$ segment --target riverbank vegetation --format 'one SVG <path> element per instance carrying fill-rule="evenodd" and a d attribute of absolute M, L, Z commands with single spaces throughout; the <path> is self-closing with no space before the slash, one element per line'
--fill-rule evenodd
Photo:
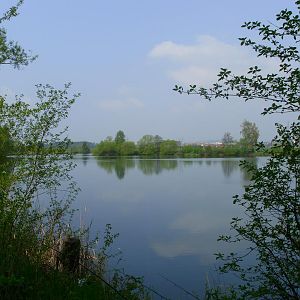
<path fill-rule="evenodd" d="M 95 146 L 97 144 L 93 143 L 84 141 L 80 142 L 70 142 L 69 146 L 68 147 L 67 151 L 72 154 L 90 154 Z"/>
<path fill-rule="evenodd" d="M 126 141 L 124 132 L 120 130 L 117 133 L 115 139 L 108 137 L 95 146 L 92 151 L 93 155 L 98 156 L 107 156 L 111 157 L 118 156 L 134 156 L 136 155 L 150 157 L 170 157 L 193 158 L 218 157 L 242 157 L 264 155 L 268 155 L 267 150 L 261 151 L 256 151 L 255 146 L 259 137 L 259 130 L 255 124 L 245 120 L 241 126 L 241 137 L 239 141 L 235 141 L 228 132 L 225 133 L 222 142 L 212 143 L 205 143 L 183 144 L 179 141 L 168 139 L 164 139 L 158 135 L 144 135 L 136 144 L 132 141 Z M 122 135 L 122 139 L 117 138 Z"/>
<path fill-rule="evenodd" d="M 79 94 L 70 95 L 71 84 L 67 84 L 60 90 L 51 86 L 38 84 L 36 88 L 36 103 L 30 105 L 20 96 L 12 103 L 6 100 L 6 96 L 0 95 L 0 299 L 100 299 L 148 299 L 141 280 L 115 270 L 110 277 L 106 276 L 106 264 L 110 256 L 106 252 L 117 236 L 112 233 L 110 224 L 106 226 L 105 232 L 93 240 L 89 240 L 89 228 L 82 226 L 78 229 L 72 225 L 74 213 L 73 202 L 79 190 L 70 173 L 75 166 L 71 159 L 66 128 L 60 128 L 61 122 L 68 117 L 69 111 Z M 0 28 L 0 66 L 9 65 L 18 68 L 35 60 L 36 56 L 29 55 L 19 44 L 7 40 L 6 29 Z M 23 2 L 21 0 L 0 17 L 1 26 L 16 16 Z M 87 152 L 88 145 L 82 143 L 81 148 Z"/>
<path fill-rule="evenodd" d="M 72 156 L 68 152 L 68 140 L 65 136 L 66 130 L 57 131 L 57 127 L 63 119 L 68 116 L 68 112 L 78 95 L 68 97 L 70 85 L 66 85 L 64 89 L 58 90 L 50 86 L 38 85 L 36 94 L 39 101 L 34 106 L 30 106 L 20 99 L 15 103 L 9 104 L 1 96 L 0 109 L 0 127 L 6 130 L 1 130 L 3 143 L 1 148 L 0 181 L 0 295 L 1 299 L 98 299 L 99 295 L 104 299 L 137 299 L 146 297 L 141 281 L 137 278 L 125 275 L 116 270 L 114 275 L 111 279 L 106 278 L 105 271 L 106 263 L 109 257 L 105 252 L 117 236 L 111 233 L 111 226 L 107 227 L 105 233 L 95 240 L 88 240 L 89 228 L 82 227 L 78 228 L 72 226 L 74 211 L 72 205 L 79 190 L 70 173 L 75 166 L 71 160 Z"/>

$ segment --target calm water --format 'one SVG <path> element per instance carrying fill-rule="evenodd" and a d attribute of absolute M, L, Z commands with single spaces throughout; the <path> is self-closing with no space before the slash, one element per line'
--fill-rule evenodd
<path fill-rule="evenodd" d="M 119 267 L 124 267 L 126 272 L 133 275 L 144 276 L 146 284 L 154 288 L 162 294 L 173 299 L 193 299 L 171 283 L 166 278 L 190 291 L 202 296 L 206 279 L 215 284 L 222 283 L 224 279 L 215 273 L 216 263 L 213 253 L 223 250 L 230 250 L 227 245 L 217 242 L 218 235 L 229 232 L 229 224 L 231 217 L 240 215 L 240 209 L 232 204 L 232 196 L 243 192 L 243 186 L 247 184 L 248 176 L 239 166 L 240 159 L 99 159 L 92 157 L 75 157 L 77 165 L 74 174 L 81 190 L 77 204 L 80 209 L 80 220 L 86 224 L 92 223 L 93 231 L 103 231 L 106 223 L 112 224 L 114 232 L 118 232 L 121 236 L 115 241 L 112 251 L 118 248 L 122 250 L 123 260 L 119 263 Z M 265 159 L 253 159 L 254 163 L 260 163 Z"/>

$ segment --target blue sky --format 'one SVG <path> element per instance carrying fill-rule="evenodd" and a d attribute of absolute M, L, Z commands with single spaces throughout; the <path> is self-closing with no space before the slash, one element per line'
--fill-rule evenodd
<path fill-rule="evenodd" d="M 206 86 L 213 82 L 220 67 L 227 67 L 241 74 L 248 66 L 258 63 L 268 71 L 274 70 L 274 61 L 258 61 L 250 50 L 239 46 L 238 37 L 250 34 L 239 26 L 246 20 L 274 21 L 276 13 L 285 7 L 293 8 L 293 2 L 285 0 L 254 0 L 250 1 L 232 0 L 187 0 L 183 1 L 173 0 L 127 0 L 111 1 L 91 0 L 87 1 L 65 0 L 25 0 L 19 16 L 6 24 L 9 38 L 20 42 L 23 47 L 40 56 L 33 64 L 18 71 L 5 66 L 0 68 L 0 93 L 11 95 L 24 93 L 27 99 L 34 99 L 34 85 L 38 83 L 48 83 L 59 88 L 66 82 L 72 82 L 72 89 L 83 94 L 72 109 L 68 121 L 70 137 L 75 140 L 87 140 L 97 142 L 109 135 L 114 136 L 117 130 L 122 129 L 128 138 L 135 141 L 145 134 L 158 134 L 165 138 L 179 139 L 185 142 L 217 140 L 222 138 L 225 131 L 230 131 L 235 138 L 239 138 L 240 126 L 244 118 L 257 123 L 261 133 L 261 139 L 270 140 L 275 133 L 274 122 L 286 123 L 292 120 L 292 116 L 282 115 L 262 117 L 260 113 L 265 104 L 259 101 L 245 103 L 241 100 L 205 102 L 196 96 L 183 96 L 171 91 L 175 84 L 199 83 Z M 13 0 L 0 0 L 0 13 L 13 4 Z"/>

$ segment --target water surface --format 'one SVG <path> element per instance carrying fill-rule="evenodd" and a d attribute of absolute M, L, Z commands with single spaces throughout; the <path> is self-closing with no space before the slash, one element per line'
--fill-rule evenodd
<path fill-rule="evenodd" d="M 205 282 L 208 278 L 210 283 L 215 284 L 222 283 L 222 278 L 215 273 L 216 265 L 214 253 L 225 250 L 230 250 L 227 245 L 217 242 L 218 234 L 229 233 L 229 225 L 231 217 L 240 215 L 240 209 L 232 204 L 232 195 L 243 193 L 243 186 L 247 184 L 249 178 L 245 171 L 239 167 L 240 159 L 137 159 L 108 159 L 79 156 L 75 158 L 77 165 L 74 174 L 81 190 L 77 204 L 80 209 L 80 222 L 87 224 L 92 221 L 94 230 L 102 231 L 106 223 L 112 224 L 114 232 L 118 232 L 120 236 L 115 242 L 113 248 L 121 248 L 123 255 L 123 260 L 119 265 L 124 267 L 126 272 L 133 275 L 144 276 L 146 284 L 154 288 L 162 294 L 173 299 L 190 299 L 188 295 L 174 285 L 171 281 L 199 295 L 203 294 Z M 255 163 L 264 159 L 252 159 Z"/>

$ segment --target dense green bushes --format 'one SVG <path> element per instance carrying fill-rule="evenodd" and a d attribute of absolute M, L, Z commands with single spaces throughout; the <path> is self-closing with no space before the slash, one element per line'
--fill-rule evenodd
<path fill-rule="evenodd" d="M 180 145 L 180 143 L 174 140 L 162 140 L 159 144 L 151 143 L 138 143 L 137 146 L 134 142 L 128 141 L 118 145 L 112 140 L 105 140 L 98 143 L 92 152 L 95 156 L 131 156 L 136 155 L 154 157 L 175 157 L 190 158 L 213 157 L 243 157 L 257 155 L 266 155 L 267 152 L 256 153 L 252 148 L 245 147 L 244 145 L 238 143 L 233 145 L 223 145 L 219 146 L 211 145 L 204 146 L 198 145 Z"/>
<path fill-rule="evenodd" d="M 93 148 L 92 153 L 96 156 L 131 156 L 136 155 L 154 157 L 180 157 L 184 158 L 219 157 L 244 157 L 256 155 L 265 155 L 267 151 L 256 153 L 252 144 L 245 144 L 245 137 L 241 138 L 241 142 L 237 142 L 214 144 L 206 144 L 202 145 L 194 144 L 182 144 L 179 141 L 167 139 L 165 140 L 161 137 L 157 135 L 145 135 L 135 144 L 134 142 L 125 140 L 125 134 L 120 130 L 116 135 L 115 139 L 108 137 Z M 122 133 L 122 140 L 117 137 Z M 247 121 L 244 121 L 247 123 L 253 124 Z"/>

